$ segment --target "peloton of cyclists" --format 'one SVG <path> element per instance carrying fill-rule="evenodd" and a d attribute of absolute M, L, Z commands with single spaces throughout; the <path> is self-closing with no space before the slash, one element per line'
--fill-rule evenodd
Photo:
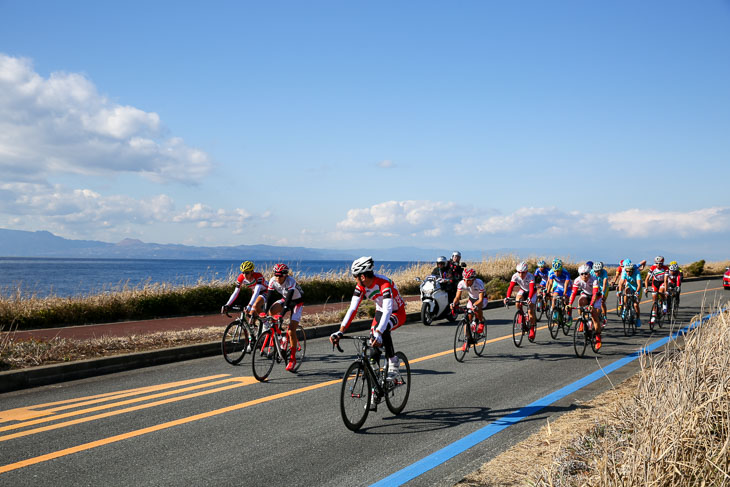
<path fill-rule="evenodd" d="M 536 324 L 535 305 L 536 301 L 535 284 L 535 279 L 533 274 L 528 272 L 528 267 L 527 262 L 523 261 L 516 265 L 516 270 L 511 279 L 504 301 L 506 306 L 516 284 L 519 288 L 516 299 L 518 308 L 521 309 L 522 305 L 519 301 L 526 298 L 529 303 L 528 313 L 530 328 L 528 336 L 529 340 L 535 340 Z"/>

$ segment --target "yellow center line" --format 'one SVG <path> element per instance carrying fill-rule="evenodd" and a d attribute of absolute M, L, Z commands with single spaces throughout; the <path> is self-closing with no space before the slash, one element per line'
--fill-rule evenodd
<path fill-rule="evenodd" d="M 0 467 L 0 474 L 76 453 L 158 431 L 208 418 L 260 404 L 341 383 L 341 379 L 337 379 L 257 399 L 243 403 L 214 410 L 140 429 L 68 448 L 6 465 Z M 443 356 L 453 352 L 449 350 L 439 353 L 415 359 L 409 363 L 417 363 L 432 358 Z M 684 293 L 684 295 L 721 289 L 720 287 L 709 289 Z M 217 391 L 207 391 L 189 395 L 191 397 L 202 395 Z M 510 335 L 489 340 L 490 342 L 508 339 Z M 151 405 L 142 405 L 128 409 L 132 410 L 141 409 Z M 158 401 L 161 403 L 174 401 L 169 399 L 165 401 Z M 219 388 L 223 390 L 237 386 L 229 386 L 225 388 Z"/>
<path fill-rule="evenodd" d="M 252 377 L 244 377 L 240 378 L 229 378 L 217 381 L 205 383 L 174 390 L 103 405 L 85 409 L 32 420 L 7 426 L 0 428 L 0 432 L 23 428 L 29 426 L 45 422 L 57 420 L 121 406 L 132 404 L 190 391 L 233 382 L 239 383 L 233 387 L 239 387 L 245 385 L 249 385 L 257 381 Z M 98 415 L 58 424 L 44 428 L 37 428 L 12 435 L 0 436 L 0 442 L 14 438 L 52 429 L 102 418 L 108 416 L 102 415 Z M 173 402 L 197 396 L 193 395 L 187 395 L 161 401 L 145 404 L 141 409 L 169 402 Z M 108 415 L 115 415 L 136 410 L 135 408 L 128 408 L 116 411 Z M 214 392 L 226 389 L 213 389 L 210 391 L 203 391 L 206 393 Z"/>
<path fill-rule="evenodd" d="M 126 390 L 118 391 L 48 403 L 2 411 L 0 411 L 0 423 L 5 422 L 22 420 L 51 414 L 62 410 L 80 407 L 107 401 L 116 400 L 121 398 L 180 386 L 225 377 L 230 377 L 230 374 L 220 374 L 211 376 L 168 383 Z M 50 406 L 59 406 L 54 408 L 47 408 Z M 4 431 L 4 428 L 0 427 L 0 431 Z"/>

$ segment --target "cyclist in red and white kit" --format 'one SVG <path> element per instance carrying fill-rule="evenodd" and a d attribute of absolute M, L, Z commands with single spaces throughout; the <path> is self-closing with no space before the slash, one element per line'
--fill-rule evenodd
<path fill-rule="evenodd" d="M 572 306 L 576 298 L 579 297 L 579 306 L 589 306 L 592 320 L 595 332 L 596 344 L 596 350 L 601 349 L 601 333 L 602 329 L 598 311 L 601 308 L 603 296 L 598 284 L 598 280 L 591 274 L 591 268 L 587 265 L 581 265 L 578 270 L 579 276 L 573 282 L 573 290 L 571 294 L 571 298 L 567 308 L 570 317 L 572 314 Z M 579 327 L 578 331 L 583 332 L 582 328 Z"/>
<path fill-rule="evenodd" d="M 664 295 L 667 288 L 667 282 L 669 274 L 669 267 L 664 265 L 664 256 L 657 256 L 655 259 L 655 265 L 651 266 L 647 275 L 645 282 L 646 294 L 649 290 L 649 285 L 650 281 L 654 292 L 653 297 L 653 302 L 656 302 L 658 298 L 658 293 Z M 663 313 L 667 312 L 666 298 L 663 302 Z"/>
<path fill-rule="evenodd" d="M 534 275 L 528 272 L 528 266 L 526 262 L 522 261 L 516 266 L 516 270 L 511 279 L 504 301 L 506 306 L 515 286 L 518 285 L 519 289 L 517 297 L 518 305 L 520 309 L 522 305 L 518 302 L 526 297 L 529 304 L 528 314 L 529 318 L 530 326 L 528 337 L 529 340 L 534 340 L 536 331 L 536 324 L 535 305 L 537 297 L 535 290 L 535 282 Z"/>
<path fill-rule="evenodd" d="M 291 310 L 291 315 L 287 335 L 289 340 L 291 353 L 289 359 L 286 370 L 292 372 L 296 365 L 296 355 L 294 352 L 298 347 L 298 340 L 296 334 L 296 330 L 301 319 L 303 307 L 303 294 L 301 288 L 294 278 L 288 275 L 290 269 L 286 264 L 280 263 L 274 266 L 274 276 L 269 283 L 268 287 L 268 291 L 275 291 L 280 294 L 283 298 L 272 303 L 269 312 L 272 316 L 285 314 Z"/>
<path fill-rule="evenodd" d="M 261 313 L 266 304 L 266 300 L 268 284 L 262 273 L 254 272 L 254 264 L 250 261 L 244 261 L 240 266 L 241 274 L 238 276 L 236 286 L 228 301 L 221 309 L 221 315 L 229 310 L 238 297 L 241 290 L 244 286 L 252 290 L 252 294 L 251 298 L 245 309 L 246 315 L 250 315 L 253 311 L 257 315 Z"/>
<path fill-rule="evenodd" d="M 371 345 L 377 347 L 384 346 L 386 358 L 390 360 L 389 374 L 395 374 L 399 364 L 392 341 L 391 331 L 405 323 L 406 317 L 405 305 L 395 284 L 388 277 L 373 273 L 374 265 L 373 257 L 361 257 L 353 262 L 351 269 L 353 275 L 357 283 L 350 306 L 343 319 L 339 330 L 330 336 L 330 340 L 334 345 L 342 337 L 356 315 L 357 310 L 363 299 L 370 299 L 375 302 L 376 312 L 371 327 L 372 338 Z"/>

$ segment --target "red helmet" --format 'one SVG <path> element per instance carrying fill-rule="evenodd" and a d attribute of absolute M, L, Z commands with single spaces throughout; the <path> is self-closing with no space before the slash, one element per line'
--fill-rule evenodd
<path fill-rule="evenodd" d="M 289 267 L 285 264 L 283 263 L 279 263 L 274 266 L 274 275 L 277 276 L 288 275 L 289 271 Z"/>
<path fill-rule="evenodd" d="M 476 276 L 476 271 L 472 268 L 470 268 L 463 273 L 463 279 L 467 280 L 474 279 Z"/>

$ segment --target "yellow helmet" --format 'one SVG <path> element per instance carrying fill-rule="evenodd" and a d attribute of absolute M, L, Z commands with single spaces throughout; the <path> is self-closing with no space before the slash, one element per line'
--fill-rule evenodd
<path fill-rule="evenodd" d="M 670 262 L 670 265 L 676 265 L 678 264 L 676 260 L 675 262 L 674 260 Z"/>
<path fill-rule="evenodd" d="M 240 265 L 240 269 L 243 273 L 252 271 L 254 270 L 254 266 L 253 262 L 249 261 L 245 261 Z"/>

